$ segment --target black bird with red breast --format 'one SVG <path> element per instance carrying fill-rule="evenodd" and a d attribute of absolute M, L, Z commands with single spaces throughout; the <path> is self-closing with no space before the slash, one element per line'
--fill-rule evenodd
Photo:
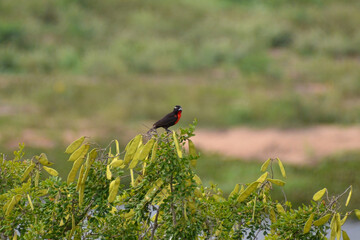
<path fill-rule="evenodd" d="M 165 129 L 168 133 L 169 132 L 168 128 L 176 124 L 180 120 L 181 116 L 182 110 L 181 106 L 177 105 L 176 105 L 173 110 L 173 111 L 164 116 L 163 118 L 153 124 L 153 126 L 149 131 L 149 132 L 156 129 L 161 127 Z"/>

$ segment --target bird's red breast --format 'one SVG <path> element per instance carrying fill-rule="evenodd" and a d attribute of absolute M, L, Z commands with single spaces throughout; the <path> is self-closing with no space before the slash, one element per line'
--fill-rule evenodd
<path fill-rule="evenodd" d="M 180 120 L 182 111 L 179 111 L 177 114 L 177 119 L 175 123 L 175 124 Z"/>

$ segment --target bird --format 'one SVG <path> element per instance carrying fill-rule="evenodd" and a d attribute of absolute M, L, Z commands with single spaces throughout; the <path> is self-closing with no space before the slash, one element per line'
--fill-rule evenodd
<path fill-rule="evenodd" d="M 180 120 L 182 112 L 182 107 L 178 105 L 176 105 L 173 110 L 173 111 L 169 113 L 159 120 L 153 124 L 152 128 L 147 132 L 150 132 L 156 130 L 156 129 L 161 127 L 165 129 L 167 132 L 171 132 L 167 129 L 170 127 L 176 124 Z"/>

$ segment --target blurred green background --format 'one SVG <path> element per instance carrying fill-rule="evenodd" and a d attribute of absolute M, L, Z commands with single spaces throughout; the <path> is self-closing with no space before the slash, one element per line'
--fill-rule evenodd
<path fill-rule="evenodd" d="M 27 156 L 45 151 L 63 175 L 69 168 L 64 150 L 69 143 L 83 134 L 103 146 L 116 137 L 124 145 L 134 134 L 146 132 L 153 122 L 179 104 L 185 109 L 179 126 L 187 126 L 195 118 L 199 120 L 198 128 L 222 129 L 240 125 L 255 127 L 300 128 L 323 124 L 357 125 L 360 114 L 360 0 L 271 0 L 181 0 L 177 1 L 157 0 L 148 1 L 132 0 L 51 0 L 2 0 L 0 4 L 0 151 L 10 155 L 20 142 L 25 142 Z M 314 192 L 325 186 L 334 194 L 339 194 L 351 184 L 355 187 L 351 208 L 360 205 L 360 176 L 356 172 L 360 167 L 360 150 L 327 157 L 315 166 L 288 166 L 288 183 L 285 188 L 289 199 L 299 204 L 308 201 Z M 199 175 L 208 183 L 218 183 L 227 194 L 237 182 L 248 182 L 258 177 L 262 159 L 254 159 L 250 162 L 204 153 L 198 164 Z"/>

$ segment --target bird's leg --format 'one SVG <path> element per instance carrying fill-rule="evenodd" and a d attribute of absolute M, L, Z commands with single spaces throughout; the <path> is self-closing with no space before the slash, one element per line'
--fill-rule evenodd
<path fill-rule="evenodd" d="M 169 134 L 173 133 L 167 128 L 165 129 L 168 134 Z"/>

